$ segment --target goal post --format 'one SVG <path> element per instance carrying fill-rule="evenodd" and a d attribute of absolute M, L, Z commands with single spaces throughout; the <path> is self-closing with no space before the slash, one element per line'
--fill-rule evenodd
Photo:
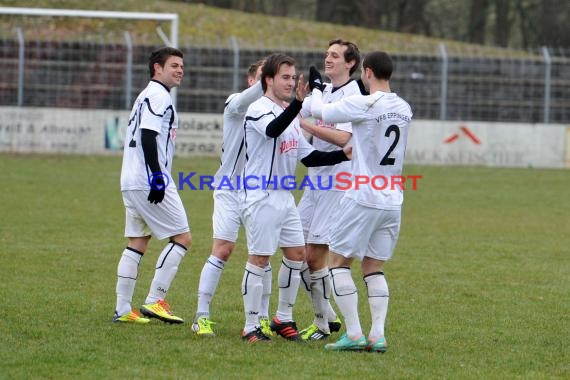
<path fill-rule="evenodd" d="M 57 17 L 86 18 L 124 19 L 135 20 L 165 21 L 170 22 L 170 38 L 165 41 L 164 35 L 161 30 L 158 30 L 159 35 L 166 45 L 176 48 L 178 48 L 179 15 L 175 13 L 130 12 L 114 11 L 81 10 L 79 9 L 59 9 L 37 8 L 7 7 L 0 7 L 0 15 L 40 16 Z M 171 92 L 173 104 L 176 105 L 177 92 L 175 87 Z"/>
<path fill-rule="evenodd" d="M 167 21 L 171 22 L 169 45 L 176 48 L 178 47 L 178 37 L 179 21 L 178 14 L 172 13 L 159 13 L 137 12 L 103 11 L 84 10 L 62 9 L 30 8 L 0 7 L 0 14 L 11 15 L 68 17 L 99 18 L 120 19 L 143 20 Z"/>

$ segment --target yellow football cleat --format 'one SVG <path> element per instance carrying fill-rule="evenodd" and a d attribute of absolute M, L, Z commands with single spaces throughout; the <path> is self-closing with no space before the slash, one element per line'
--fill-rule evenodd
<path fill-rule="evenodd" d="M 142 317 L 137 311 L 131 311 L 123 316 L 119 316 L 116 311 L 115 314 L 113 318 L 113 322 L 129 323 L 142 324 L 146 324 L 150 322 L 150 319 Z"/>
<path fill-rule="evenodd" d="M 179 324 L 184 323 L 183 319 L 175 315 L 171 312 L 170 307 L 164 300 L 160 300 L 155 303 L 142 305 L 140 309 L 141 313 L 147 317 L 151 318 L 155 318 L 163 321 L 168 323 Z"/>

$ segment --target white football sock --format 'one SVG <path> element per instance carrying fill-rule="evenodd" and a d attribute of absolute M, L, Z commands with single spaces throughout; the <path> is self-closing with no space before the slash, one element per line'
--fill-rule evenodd
<path fill-rule="evenodd" d="M 328 267 L 323 268 L 323 269 L 310 273 L 311 283 L 311 292 L 315 318 L 314 323 L 320 330 L 326 333 L 330 333 L 328 323 L 328 316 L 327 314 L 330 306 L 329 302 L 330 292 L 330 280 Z"/>
<path fill-rule="evenodd" d="M 209 317 L 210 313 L 210 303 L 216 291 L 217 287 L 225 266 L 225 262 L 213 255 L 210 255 L 202 269 L 199 282 L 198 299 L 197 311 L 196 313 L 195 320 L 202 316 Z"/>
<path fill-rule="evenodd" d="M 293 321 L 293 309 L 301 280 L 300 273 L 303 263 L 302 261 L 293 261 L 283 257 L 278 276 L 279 296 L 279 303 L 276 315 L 279 320 L 283 322 Z"/>
<path fill-rule="evenodd" d="M 311 290 L 311 285 L 310 270 L 308 266 L 307 262 L 303 262 L 303 263 L 300 274 L 301 278 L 301 283 L 300 287 L 304 288 L 304 292 L 308 297 L 310 301 L 312 299 Z"/>
<path fill-rule="evenodd" d="M 127 247 L 123 252 L 117 268 L 117 274 L 116 297 L 117 295 L 116 311 L 119 316 L 129 313 L 132 309 L 131 305 L 138 273 L 138 267 L 143 255 L 142 253 L 131 248 Z"/>
<path fill-rule="evenodd" d="M 345 321 L 347 334 L 348 337 L 354 339 L 361 337 L 363 335 L 358 313 L 358 296 L 357 289 L 353 280 L 350 269 L 346 268 L 333 268 L 330 272 L 331 274 L 332 288 L 335 300 Z"/>
<path fill-rule="evenodd" d="M 242 292 L 244 305 L 245 319 L 244 333 L 248 333 L 259 327 L 259 312 L 263 290 L 263 279 L 265 272 L 264 268 L 258 267 L 248 262 L 246 263 L 244 275 L 242 282 Z"/>
<path fill-rule="evenodd" d="M 389 292 L 387 282 L 383 273 L 379 272 L 368 275 L 363 278 L 367 286 L 368 296 L 372 322 L 369 338 L 376 339 L 384 336 L 384 330 L 389 300 Z"/>
<path fill-rule="evenodd" d="M 269 318 L 269 310 L 270 298 L 272 291 L 272 268 L 270 263 L 264 268 L 263 285 L 263 291 L 261 304 L 260 309 L 260 318 Z"/>
<path fill-rule="evenodd" d="M 166 246 L 158 258 L 154 276 L 149 293 L 144 304 L 156 303 L 157 301 L 165 298 L 171 284 L 177 272 L 179 264 L 187 251 L 186 248 L 179 244 L 171 241 Z"/>

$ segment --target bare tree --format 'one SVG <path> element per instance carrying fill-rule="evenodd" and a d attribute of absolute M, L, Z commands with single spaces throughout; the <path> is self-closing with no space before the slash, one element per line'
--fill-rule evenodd
<path fill-rule="evenodd" d="M 400 32 L 421 34 L 425 32 L 426 28 L 425 10 L 428 0 L 400 0 L 398 3 L 397 26 L 396 30 Z"/>
<path fill-rule="evenodd" d="M 485 43 L 485 33 L 487 16 L 487 12 L 488 0 L 471 0 L 471 11 L 469 15 L 469 21 L 467 33 L 467 40 L 474 43 L 483 44 Z"/>
<path fill-rule="evenodd" d="M 495 16 L 494 40 L 495 44 L 504 47 L 508 46 L 511 33 L 511 27 L 512 23 L 511 10 L 512 0 L 494 0 Z"/>

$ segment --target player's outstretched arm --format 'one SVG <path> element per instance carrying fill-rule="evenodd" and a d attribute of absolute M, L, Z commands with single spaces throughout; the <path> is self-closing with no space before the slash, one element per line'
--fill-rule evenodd
<path fill-rule="evenodd" d="M 268 137 L 275 138 L 281 135 L 289 125 L 295 118 L 300 111 L 302 106 L 302 102 L 295 98 L 283 112 L 269 123 L 266 128 L 266 134 Z"/>
<path fill-rule="evenodd" d="M 266 134 L 268 137 L 275 138 L 281 135 L 298 114 L 301 110 L 304 98 L 308 94 L 308 90 L 302 74 L 301 73 L 296 91 L 296 97 L 282 113 L 276 118 L 270 122 L 266 128 Z"/>
<path fill-rule="evenodd" d="M 226 105 L 224 112 L 245 113 L 249 105 L 261 97 L 263 94 L 262 86 L 260 80 L 253 85 L 231 98 L 231 99 Z"/>
<path fill-rule="evenodd" d="M 352 135 L 351 133 L 346 131 L 328 128 L 324 128 L 311 123 L 305 119 L 301 118 L 300 121 L 300 126 L 306 131 L 310 134 L 316 137 L 335 145 L 341 147 L 345 146 L 350 139 Z"/>

